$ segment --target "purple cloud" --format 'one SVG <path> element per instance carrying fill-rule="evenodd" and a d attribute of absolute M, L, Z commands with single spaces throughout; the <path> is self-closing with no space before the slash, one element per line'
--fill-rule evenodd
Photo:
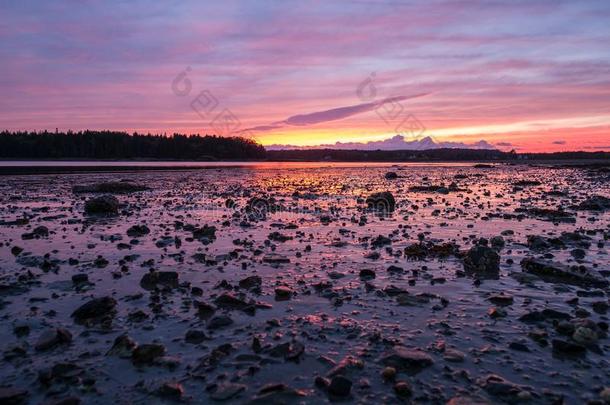
<path fill-rule="evenodd" d="M 422 93 L 408 96 L 399 96 L 391 97 L 378 101 L 337 108 L 310 113 L 294 115 L 284 120 L 268 125 L 264 125 L 245 129 L 241 132 L 252 131 L 259 131 L 263 132 L 280 128 L 285 125 L 294 126 L 306 126 L 343 119 L 352 116 L 374 110 L 381 107 L 387 103 L 395 103 L 406 100 L 425 96 L 430 93 Z"/>

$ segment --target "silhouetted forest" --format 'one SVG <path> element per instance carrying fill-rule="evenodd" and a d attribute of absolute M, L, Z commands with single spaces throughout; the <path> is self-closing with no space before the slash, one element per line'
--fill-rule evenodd
<path fill-rule="evenodd" d="M 610 152 L 568 152 L 519 154 L 514 151 L 506 152 L 495 150 L 457 149 L 441 148 L 443 149 L 415 150 L 338 150 L 334 149 L 284 150 L 267 151 L 267 159 L 274 161 L 346 161 L 357 162 L 361 161 L 382 162 L 425 161 L 507 161 L 530 160 L 564 160 L 597 159 L 610 160 Z"/>
<path fill-rule="evenodd" d="M 516 159 L 516 153 L 504 152 L 496 150 L 452 149 L 435 149 L 415 151 L 416 150 L 376 150 L 372 151 L 356 150 L 312 149 L 310 150 L 289 150 L 267 151 L 267 158 L 270 160 L 307 160 L 320 161 L 324 160 L 335 161 L 384 161 L 391 162 L 424 160 L 451 161 L 503 160 Z"/>
<path fill-rule="evenodd" d="M 265 149 L 253 140 L 237 137 L 228 137 L 172 134 L 168 136 L 119 132 L 110 131 L 54 132 L 14 132 L 2 131 L 0 135 L 0 158 L 11 159 L 114 159 L 118 160 L 129 159 L 171 160 L 214 160 L 218 159 L 235 160 L 264 159 L 266 153 Z"/>

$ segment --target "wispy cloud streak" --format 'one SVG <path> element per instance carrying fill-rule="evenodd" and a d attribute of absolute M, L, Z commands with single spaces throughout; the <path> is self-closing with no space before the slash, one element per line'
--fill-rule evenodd
<path fill-rule="evenodd" d="M 395 96 L 373 102 L 365 103 L 349 106 L 341 107 L 310 113 L 294 115 L 282 121 L 276 122 L 269 125 L 263 125 L 245 129 L 243 132 L 269 131 L 281 128 L 287 125 L 292 126 L 308 126 L 347 118 L 355 115 L 373 111 L 387 103 L 393 103 L 425 96 L 430 93 L 422 93 L 408 96 Z"/>

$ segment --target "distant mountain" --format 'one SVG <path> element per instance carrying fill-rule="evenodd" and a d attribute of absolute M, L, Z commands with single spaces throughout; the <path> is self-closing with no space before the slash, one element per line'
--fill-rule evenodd
<path fill-rule="evenodd" d="M 417 140 L 407 141 L 403 135 L 396 135 L 388 139 L 379 141 L 363 142 L 337 142 L 333 144 L 329 144 L 314 146 L 309 146 L 281 145 L 279 144 L 269 145 L 265 147 L 267 151 L 280 150 L 301 150 L 322 149 L 345 150 L 366 150 L 370 151 L 377 150 L 412 150 L 416 151 L 436 149 L 463 149 L 486 150 L 495 150 L 496 148 L 486 141 L 482 140 L 471 144 L 459 142 L 436 142 L 429 136 Z"/>

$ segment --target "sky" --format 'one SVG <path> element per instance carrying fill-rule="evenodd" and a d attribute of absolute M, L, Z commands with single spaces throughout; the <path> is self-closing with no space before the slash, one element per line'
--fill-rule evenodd
<path fill-rule="evenodd" d="M 0 4 L 0 130 L 64 130 L 103 129 L 158 133 L 191 133 L 248 136 L 262 143 L 301 146 L 353 142 L 377 142 L 400 135 L 409 141 L 429 137 L 437 142 L 475 143 L 483 139 L 499 149 L 532 152 L 572 150 L 610 150 L 610 1 L 522 0 L 463 1 L 459 0 L 371 0 L 117 1 L 2 1 Z"/>

